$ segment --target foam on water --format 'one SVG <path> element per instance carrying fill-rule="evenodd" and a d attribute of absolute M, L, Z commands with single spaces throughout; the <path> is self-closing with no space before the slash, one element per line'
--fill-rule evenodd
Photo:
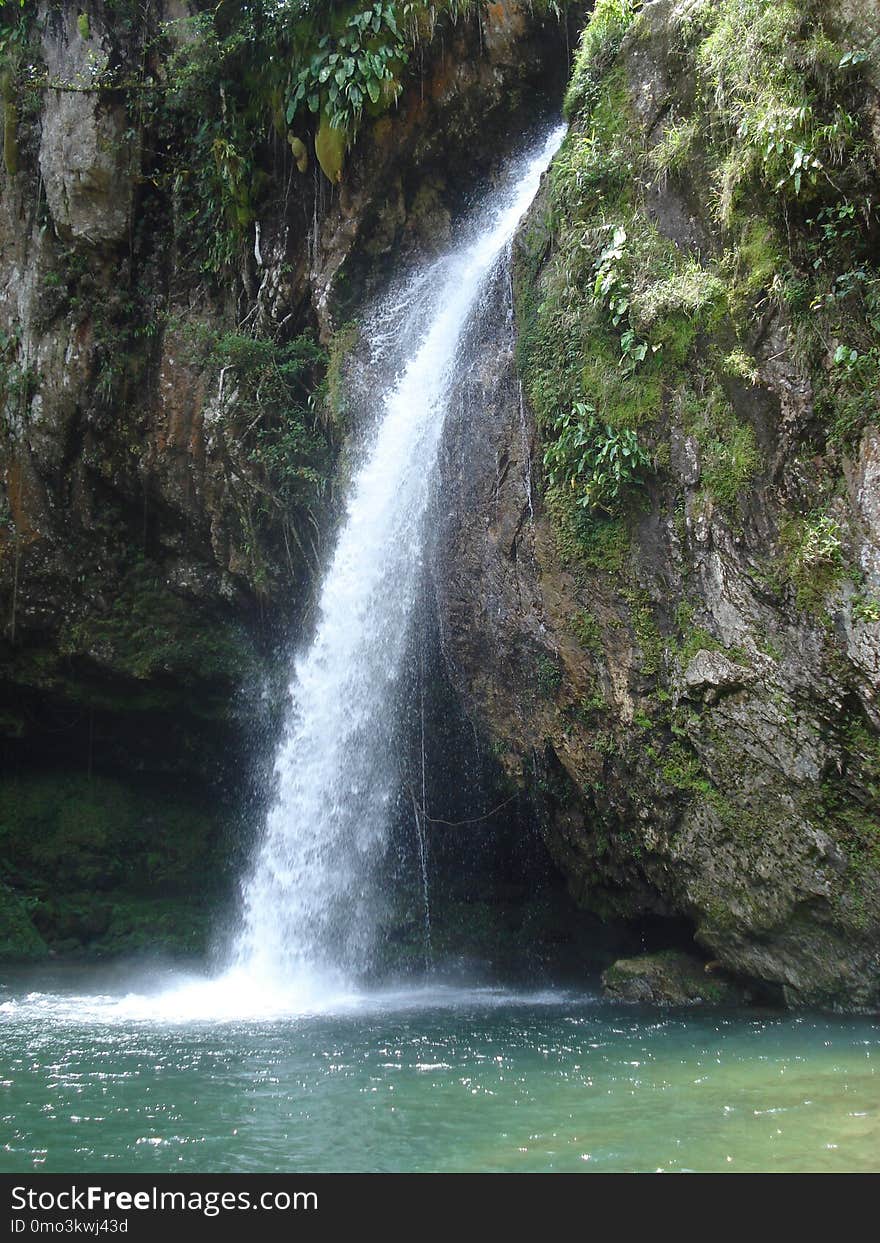
<path fill-rule="evenodd" d="M 551 990 L 519 992 L 497 987 L 460 987 L 438 984 L 369 991 L 273 992 L 251 979 L 240 969 L 233 969 L 222 977 L 186 976 L 162 977 L 127 993 L 34 991 L 14 996 L 0 1003 L 0 1021 L 25 1024 L 37 1022 L 79 1026 L 149 1024 L 184 1026 L 194 1024 L 292 1022 L 318 1016 L 386 1016 L 409 1011 L 480 1009 L 485 1010 L 511 1006 L 550 1006 L 591 1000 L 587 995 Z"/>

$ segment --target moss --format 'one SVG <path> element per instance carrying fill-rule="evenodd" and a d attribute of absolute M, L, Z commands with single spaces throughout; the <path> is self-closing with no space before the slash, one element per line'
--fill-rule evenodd
<path fill-rule="evenodd" d="M 720 651 L 725 650 L 723 645 L 702 627 L 685 627 L 682 639 L 678 649 L 679 658 L 683 669 L 699 651 Z"/>
<path fill-rule="evenodd" d="M 708 797 L 713 791 L 712 783 L 708 780 L 696 755 L 680 743 L 674 743 L 660 757 L 660 772 L 664 781 L 675 789 Z"/>
<path fill-rule="evenodd" d="M 155 953 L 158 946 L 163 952 L 187 956 L 204 954 L 209 946 L 214 922 L 213 903 L 200 895 L 194 899 L 125 897 L 112 902 L 107 926 L 98 948 L 103 956 L 128 955 L 139 952 Z"/>
<path fill-rule="evenodd" d="M 623 209 L 621 196 L 627 196 L 632 170 L 617 143 L 627 141 L 628 96 L 624 75 L 611 74 L 596 105 L 593 124 L 587 133 L 576 129 L 566 140 L 552 168 L 547 220 L 554 233 L 554 254 L 549 267 L 540 271 L 540 261 L 546 252 L 545 223 L 532 229 L 517 272 L 517 301 L 519 334 L 518 359 L 528 396 L 540 425 L 549 427 L 559 413 L 581 400 L 593 403 L 610 425 L 635 426 L 656 409 L 656 393 L 643 395 L 641 385 L 621 370 L 619 340 L 602 306 L 589 296 L 595 282 L 594 262 L 603 249 L 603 225 Z M 584 247 L 585 235 L 594 238 L 592 247 Z M 585 219 L 583 203 L 592 205 Z"/>
<path fill-rule="evenodd" d="M 330 413 L 338 432 L 342 434 L 346 429 L 347 411 L 346 386 L 344 379 L 344 368 L 346 360 L 357 343 L 359 332 L 356 323 L 350 322 L 343 325 L 333 334 L 328 349 L 328 359 L 326 373 L 327 399 Z"/>
<path fill-rule="evenodd" d="M 137 892 L 184 886 L 203 867 L 217 837 L 218 827 L 195 800 L 177 792 L 171 797 L 157 788 L 140 789 L 114 778 L 72 773 L 51 773 L 8 777 L 0 781 L 0 836 L 4 867 L 31 877 L 34 884 L 56 891 L 123 886 Z"/>
<path fill-rule="evenodd" d="M 730 430 L 726 437 L 711 436 L 703 446 L 702 483 L 714 500 L 729 510 L 733 509 L 746 488 L 758 474 L 763 464 L 757 445 L 754 429 L 747 424 L 738 424 Z"/>
<path fill-rule="evenodd" d="M 539 693 L 546 698 L 554 696 L 562 682 L 562 671 L 556 659 L 544 653 L 540 653 L 535 663 L 536 677 L 536 683 Z"/>
<path fill-rule="evenodd" d="M 628 520 L 622 516 L 606 517 L 589 514 L 575 504 L 569 491 L 562 488 L 551 488 L 546 495 L 546 506 L 554 524 L 558 554 L 563 563 L 583 572 L 596 571 L 614 576 L 622 572 L 627 563 L 631 548 Z"/>
<path fill-rule="evenodd" d="M 706 267 L 695 258 L 682 255 L 675 246 L 664 239 L 653 229 L 645 230 L 643 247 L 645 263 L 638 255 L 636 261 L 641 270 L 643 282 L 635 287 L 632 302 L 632 315 L 639 330 L 650 335 L 653 342 L 663 343 L 665 336 L 672 342 L 677 334 L 683 336 L 686 325 L 689 331 L 688 348 L 680 346 L 672 361 L 678 363 L 684 362 L 689 352 L 689 346 L 698 328 L 709 329 L 716 324 L 727 298 L 727 283 L 719 273 Z"/>
<path fill-rule="evenodd" d="M 602 981 L 607 991 L 613 996 L 628 1000 L 678 1005 L 699 1003 L 714 1004 L 743 1001 L 742 990 L 727 975 L 707 975 L 706 964 L 688 954 L 673 950 L 667 950 L 619 960 L 602 973 Z"/>
<path fill-rule="evenodd" d="M 719 219 L 725 221 L 750 188 L 793 198 L 811 193 L 818 184 L 821 170 L 841 163 L 852 135 L 847 112 L 828 103 L 828 86 L 837 69 L 827 36 L 820 56 L 806 8 L 789 0 L 769 6 L 759 0 L 723 0 L 694 21 L 682 23 L 683 42 L 690 47 L 704 106 L 723 116 L 728 124 L 716 137 L 716 196 Z"/>
<path fill-rule="evenodd" d="M 329 180 L 335 184 L 341 181 L 347 141 L 346 133 L 343 129 L 334 127 L 325 114 L 322 118 L 315 140 L 315 153 L 322 170 Z"/>
<path fill-rule="evenodd" d="M 28 901 L 0 881 L 0 962 L 7 961 L 14 962 L 35 961 L 47 956 L 49 951 L 47 945 L 33 924 L 31 916 L 34 902 Z"/>
<path fill-rule="evenodd" d="M 736 514 L 738 505 L 748 487 L 765 467 L 753 427 L 739 419 L 719 382 L 713 377 L 703 392 L 698 394 L 692 389 L 686 389 L 681 396 L 681 407 L 684 430 L 696 438 L 700 446 L 701 484 L 705 493 L 730 514 Z"/>
<path fill-rule="evenodd" d="M 724 254 L 720 267 L 726 278 L 727 295 L 732 311 L 736 314 L 752 308 L 758 298 L 776 286 L 781 277 L 790 274 L 789 258 L 777 230 L 767 217 L 754 211 L 754 206 L 750 212 L 734 218 L 730 229 L 735 243 Z"/>
<path fill-rule="evenodd" d="M 589 693 L 582 697 L 574 708 L 574 716 L 579 722 L 592 728 L 595 723 L 595 714 L 605 712 L 609 705 L 605 694 L 597 680 L 593 680 L 590 687 Z"/>
<path fill-rule="evenodd" d="M 595 655 L 601 654 L 603 647 L 601 629 L 595 615 L 585 610 L 581 610 L 572 618 L 571 629 L 581 646 L 587 651 Z"/>
<path fill-rule="evenodd" d="M 60 641 L 60 651 L 65 655 L 86 654 L 104 665 L 140 681 L 173 676 L 180 687 L 205 682 L 239 683 L 256 670 L 255 651 L 243 628 L 234 622 L 208 618 L 177 596 L 166 584 L 156 565 L 143 561 L 134 565 L 120 582 L 112 606 L 103 614 L 94 613 L 68 625 Z"/>
<path fill-rule="evenodd" d="M 0 783 L 0 927 L 10 938 L 9 958 L 39 957 L 49 945 L 54 952 L 111 954 L 149 948 L 176 951 L 204 949 L 210 912 L 222 889 L 223 866 L 220 823 L 206 811 L 198 796 L 175 787 L 69 772 L 51 772 L 5 777 Z"/>
<path fill-rule="evenodd" d="M 666 645 L 654 619 L 652 602 L 646 592 L 631 588 L 622 591 L 622 595 L 628 606 L 630 622 L 641 653 L 641 670 L 645 676 L 655 676 L 661 671 Z"/>

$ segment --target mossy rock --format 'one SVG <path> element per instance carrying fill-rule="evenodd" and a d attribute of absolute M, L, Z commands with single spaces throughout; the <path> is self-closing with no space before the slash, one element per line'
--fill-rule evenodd
<path fill-rule="evenodd" d="M 717 1004 L 736 1004 L 749 1000 L 746 991 L 741 985 L 718 971 L 716 964 L 705 962 L 687 953 L 669 950 L 615 961 L 601 976 L 605 996 L 614 1000 L 665 1005 Z"/>
<path fill-rule="evenodd" d="M 0 962 L 20 962 L 37 961 L 47 956 L 49 951 L 46 943 L 32 922 L 29 902 L 4 885 L 0 885 Z"/>
<path fill-rule="evenodd" d="M 106 776 L 69 773 L 32 773 L 0 780 L 0 844 L 4 865 L 38 891 L 56 894 L 83 890 L 105 892 L 120 886 L 142 892 L 164 892 L 186 887 L 194 876 L 206 873 L 216 836 L 214 823 L 201 807 L 175 791 L 140 788 Z"/>
<path fill-rule="evenodd" d="M 86 657 L 109 672 L 140 681 L 166 679 L 159 692 L 166 691 L 167 700 L 158 706 L 169 706 L 180 698 L 178 687 L 205 683 L 221 685 L 242 684 L 257 668 L 253 645 L 242 625 L 225 618 L 220 618 L 198 609 L 168 587 L 155 564 L 145 563 L 133 567 L 119 584 L 112 606 L 102 615 L 89 615 L 67 625 L 59 644 L 66 657 Z M 170 680 L 174 678 L 174 687 L 169 691 Z"/>
<path fill-rule="evenodd" d="M 341 181 L 347 142 L 346 132 L 342 129 L 333 127 L 325 113 L 321 119 L 320 125 L 315 140 L 315 152 L 323 172 L 332 183 L 336 184 Z"/>

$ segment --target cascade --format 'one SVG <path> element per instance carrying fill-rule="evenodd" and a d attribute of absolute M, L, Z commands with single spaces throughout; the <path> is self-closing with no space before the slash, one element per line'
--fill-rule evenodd
<path fill-rule="evenodd" d="M 457 243 L 444 256 L 421 267 L 362 319 L 362 333 L 369 350 L 369 375 L 375 413 L 366 428 L 337 541 L 322 582 L 313 637 L 295 659 L 285 729 L 275 757 L 276 794 L 242 890 L 242 918 L 233 953 L 234 963 L 252 977 L 307 995 L 355 981 L 370 965 L 381 898 L 381 864 L 398 792 L 398 730 L 401 675 L 421 578 L 427 513 L 448 401 L 469 320 L 480 311 L 481 297 L 566 130 L 558 126 L 532 151 L 519 159 L 459 230 Z"/>

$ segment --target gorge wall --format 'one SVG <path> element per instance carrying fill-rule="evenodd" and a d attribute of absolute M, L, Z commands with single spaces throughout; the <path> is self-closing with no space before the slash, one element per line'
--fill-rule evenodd
<path fill-rule="evenodd" d="M 3 5 L 1 34 L 5 137 L 0 204 L 0 383 L 4 416 L 0 492 L 0 748 L 0 928 L 8 957 L 120 951 L 152 946 L 202 950 L 210 917 L 236 877 L 269 782 L 261 779 L 264 749 L 274 741 L 291 635 L 306 627 L 315 574 L 334 521 L 337 472 L 348 429 L 339 373 L 353 331 L 348 320 L 393 261 L 445 243 L 456 206 L 527 127 L 561 95 L 567 73 L 569 34 L 548 6 L 388 5 L 104 0 Z M 327 48 L 352 51 L 325 75 Z M 349 110 L 336 129 L 326 119 L 344 101 Z M 297 98 L 302 65 L 312 74 L 307 95 Z"/>
<path fill-rule="evenodd" d="M 461 420 L 448 451 L 444 482 L 446 538 L 437 580 L 445 647 L 460 692 L 490 732 L 513 780 L 543 787 L 545 839 L 580 903 L 604 915 L 683 915 L 716 967 L 774 985 L 789 1003 L 874 1008 L 880 999 L 880 556 L 877 267 L 878 36 L 876 7 L 656 0 L 649 4 L 599 0 L 581 43 L 565 106 L 572 128 L 518 245 L 515 297 L 519 343 L 498 374 L 479 377 L 486 420 Z"/>
<path fill-rule="evenodd" d="M 440 646 L 456 701 L 436 730 L 464 711 L 490 765 L 485 804 L 538 831 L 585 918 L 652 928 L 658 945 L 691 939 L 727 974 L 764 984 L 793 1005 L 880 1006 L 880 370 L 877 200 L 880 117 L 877 6 L 749 0 L 599 0 L 592 12 L 546 4 L 330 5 L 45 0 L 3 19 L 4 164 L 0 197 L 0 376 L 4 413 L 0 502 L 0 733 L 0 928 L 12 957 L 166 946 L 203 949 L 210 914 L 228 893 L 261 796 L 265 743 L 275 736 L 288 637 L 307 628 L 312 590 L 346 473 L 344 375 L 359 308 L 398 264 L 444 244 L 459 204 L 562 97 L 577 33 L 584 28 L 565 102 L 572 130 L 514 247 L 515 332 L 501 319 L 489 334 L 445 443 L 435 556 Z M 326 60 L 348 38 L 374 59 Z M 327 118 L 345 103 L 360 114 L 336 129 Z"/>

